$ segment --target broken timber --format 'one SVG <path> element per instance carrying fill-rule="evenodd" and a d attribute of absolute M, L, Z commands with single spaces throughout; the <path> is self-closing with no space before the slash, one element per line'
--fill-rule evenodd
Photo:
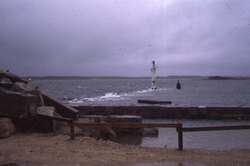
<path fill-rule="evenodd" d="M 61 115 L 65 118 L 69 118 L 76 119 L 78 118 L 77 115 L 79 111 L 65 104 L 60 100 L 53 96 L 41 90 L 40 91 L 43 97 L 44 103 L 47 106 L 51 106 L 55 107 L 56 112 Z"/>
<path fill-rule="evenodd" d="M 172 102 L 170 101 L 163 101 L 149 100 L 138 100 L 138 103 L 142 103 L 153 104 L 172 104 Z"/>

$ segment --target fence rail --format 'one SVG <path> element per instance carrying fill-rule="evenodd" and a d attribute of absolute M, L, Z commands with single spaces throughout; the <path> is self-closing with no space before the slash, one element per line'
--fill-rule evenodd
<path fill-rule="evenodd" d="M 179 150 L 183 150 L 183 132 L 205 131 L 209 131 L 226 130 L 235 130 L 250 129 L 250 125 L 246 125 L 228 126 L 216 126 L 196 127 L 187 127 L 183 128 L 182 125 L 182 123 L 169 123 L 171 124 L 163 123 L 74 123 L 73 119 L 58 117 L 45 115 L 41 114 L 37 114 L 37 116 L 39 116 L 52 119 L 55 120 L 61 121 L 68 122 L 68 126 L 70 127 L 71 137 L 71 139 L 74 139 L 74 127 L 76 126 L 81 127 L 79 126 L 86 127 L 86 126 L 93 127 L 113 127 L 132 128 L 138 128 L 145 127 L 149 128 L 156 127 L 161 127 L 176 128 L 176 130 L 178 133 L 178 148 Z"/>
<path fill-rule="evenodd" d="M 209 131 L 224 130 L 235 130 L 250 129 L 250 125 L 238 125 L 236 126 L 214 126 L 198 127 L 192 127 L 178 128 L 177 132 L 186 132 L 201 131 Z"/>
<path fill-rule="evenodd" d="M 72 123 L 74 124 L 69 124 L 75 126 L 80 126 L 84 127 L 88 126 L 95 127 L 114 127 L 131 128 L 138 128 L 145 127 L 149 128 L 156 127 L 163 127 L 176 128 L 180 126 L 180 123 L 174 123 L 170 124 L 164 123 Z"/>
<path fill-rule="evenodd" d="M 50 119 L 61 121 L 68 122 L 69 123 L 73 123 L 73 119 L 65 118 L 61 117 L 53 116 L 42 114 L 37 113 L 36 116 L 43 117 Z"/>
<path fill-rule="evenodd" d="M 89 126 L 90 127 L 113 127 L 130 128 L 136 128 L 147 127 L 145 128 L 160 127 L 176 128 L 182 128 L 182 123 L 173 123 L 169 124 L 165 123 L 68 123 L 68 124 L 71 128 L 71 139 L 74 139 L 74 126 L 83 127 Z M 182 132 L 178 132 L 178 134 L 179 142 L 178 140 L 179 145 L 179 149 L 181 150 L 183 149 Z"/>

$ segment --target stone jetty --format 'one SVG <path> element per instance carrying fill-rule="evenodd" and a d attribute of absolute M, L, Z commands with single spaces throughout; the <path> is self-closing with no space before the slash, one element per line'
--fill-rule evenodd
<path fill-rule="evenodd" d="M 234 106 L 227 106 L 229 107 L 223 106 L 188 106 L 156 105 L 134 106 L 97 106 L 92 105 L 88 106 L 71 106 L 78 110 L 80 115 L 107 115 L 110 111 L 110 114 L 115 115 L 134 115 L 141 116 L 144 118 L 180 118 L 201 119 L 243 119 L 250 120 L 250 107 L 244 106 L 240 107 Z"/>

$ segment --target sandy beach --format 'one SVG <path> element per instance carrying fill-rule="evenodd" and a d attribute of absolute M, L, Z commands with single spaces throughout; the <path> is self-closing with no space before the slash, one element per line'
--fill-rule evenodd
<path fill-rule="evenodd" d="M 83 165 L 100 166 L 115 166 L 119 165 L 128 166 L 140 163 L 177 163 L 176 165 L 183 163 L 191 164 L 195 163 L 199 164 L 221 166 L 219 165 L 235 166 L 237 165 L 242 166 L 246 166 L 250 165 L 250 149 L 220 151 L 199 149 L 185 149 L 181 151 L 177 149 L 135 146 L 129 145 L 123 145 L 109 141 L 98 140 L 88 137 L 77 137 L 72 141 L 69 136 L 61 134 L 23 133 L 18 132 L 8 138 L 0 140 L 0 164 L 15 163 L 21 166 L 25 165 L 32 166 L 52 165 L 50 166 L 66 165 L 79 166 Z"/>

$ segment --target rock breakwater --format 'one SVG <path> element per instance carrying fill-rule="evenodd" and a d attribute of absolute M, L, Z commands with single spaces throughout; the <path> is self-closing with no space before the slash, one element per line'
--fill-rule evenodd
<path fill-rule="evenodd" d="M 43 131 L 46 132 L 53 131 L 54 125 L 53 120 L 49 120 L 37 117 L 37 110 L 43 108 L 45 114 L 54 115 L 55 113 L 59 114 L 64 117 L 77 119 L 77 115 L 78 111 L 71 107 L 70 107 L 54 97 L 42 91 L 27 84 L 28 80 L 18 76 L 11 73 L 0 70 L 0 132 L 0 138 L 9 137 L 16 129 L 25 130 L 37 129 L 37 131 L 42 131 L 37 126 L 43 127 Z M 46 122 L 48 124 L 46 128 L 44 128 Z M 9 127 L 7 126 L 15 126 L 13 127 Z M 53 108 L 47 106 L 52 106 Z"/>

